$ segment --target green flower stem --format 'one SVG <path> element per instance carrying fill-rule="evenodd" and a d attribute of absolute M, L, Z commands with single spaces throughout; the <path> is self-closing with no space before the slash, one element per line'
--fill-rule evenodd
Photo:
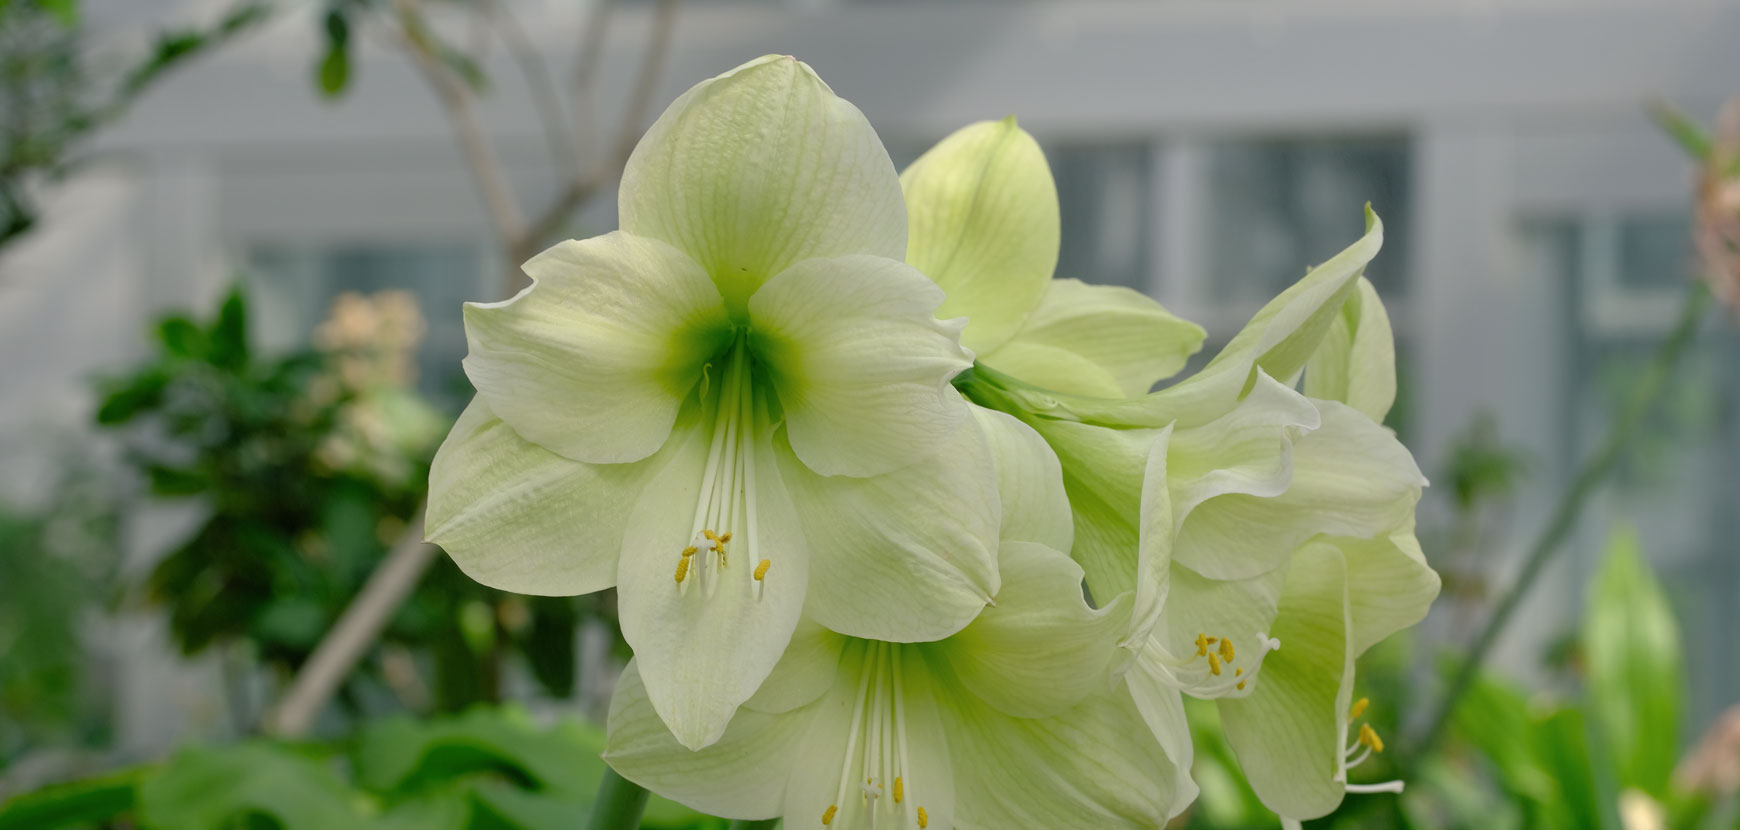
<path fill-rule="evenodd" d="M 640 827 L 640 821 L 650 795 L 646 789 L 623 778 L 613 769 L 607 768 L 599 787 L 587 825 L 588 830 L 635 830 Z"/>
<path fill-rule="evenodd" d="M 1454 713 L 1508 622 L 1547 564 L 1569 536 L 1588 501 L 1615 466 L 1644 419 L 1658 403 L 1675 368 L 1694 339 L 1711 295 L 1705 283 L 1695 281 L 1688 292 L 1676 326 L 1657 348 L 1647 372 L 1624 405 L 1599 451 L 1585 462 L 1532 547 L 1517 580 L 1497 604 L 1457 672 L 1421 740 L 1405 756 L 1412 761 L 1426 757 L 1443 736 Z"/>
<path fill-rule="evenodd" d="M 761 820 L 735 820 L 729 825 L 730 830 L 772 830 L 779 825 L 780 819 L 776 818 Z"/>

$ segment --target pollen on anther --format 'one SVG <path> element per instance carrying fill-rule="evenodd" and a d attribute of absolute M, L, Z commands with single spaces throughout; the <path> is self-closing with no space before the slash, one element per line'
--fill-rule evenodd
<path fill-rule="evenodd" d="M 1235 677 L 1239 677 L 1243 675 L 1243 667 L 1235 669 Z"/>
<path fill-rule="evenodd" d="M 829 805 L 822 815 L 822 825 L 830 825 L 837 811 L 837 805 Z"/>
<path fill-rule="evenodd" d="M 1214 638 L 1209 638 L 1206 634 L 1200 633 L 1194 642 L 1198 649 L 1196 656 L 1200 657 L 1208 654 L 1208 646 L 1214 642 Z"/>
<path fill-rule="evenodd" d="M 753 573 L 753 580 L 758 581 L 763 580 L 771 565 L 771 561 L 767 559 L 763 559 L 759 563 Z"/>
<path fill-rule="evenodd" d="M 1221 664 L 1218 655 L 1210 652 L 1207 656 L 1211 675 L 1218 676 L 1221 674 Z"/>
<path fill-rule="evenodd" d="M 718 543 L 722 545 L 731 541 L 733 535 L 729 532 L 725 532 L 717 537 Z"/>
<path fill-rule="evenodd" d="M 1359 735 L 1359 743 L 1363 744 L 1370 748 L 1374 753 L 1382 753 L 1384 749 L 1383 742 L 1375 730 L 1368 724 L 1362 724 Z"/>
<path fill-rule="evenodd" d="M 921 806 L 917 808 L 916 814 L 918 827 L 922 830 L 928 826 L 928 816 L 925 809 Z"/>
<path fill-rule="evenodd" d="M 1348 715 L 1348 722 L 1350 723 L 1359 718 L 1366 710 L 1369 705 L 1369 698 L 1362 697 L 1353 704 Z"/>
<path fill-rule="evenodd" d="M 696 554 L 698 549 L 695 547 L 691 546 L 683 549 L 681 556 L 685 558 L 690 557 Z"/>
<path fill-rule="evenodd" d="M 1230 663 L 1234 660 L 1235 654 L 1234 646 L 1231 640 L 1227 638 L 1222 638 L 1219 649 L 1219 655 L 1223 661 Z"/>
<path fill-rule="evenodd" d="M 687 574 L 691 560 L 687 555 L 680 559 L 675 572 L 675 581 L 679 584 L 683 582 Z"/>
<path fill-rule="evenodd" d="M 893 780 L 892 791 L 893 801 L 897 804 L 901 803 L 903 799 L 903 787 L 902 778 L 898 776 Z"/>
<path fill-rule="evenodd" d="M 1241 691 L 1245 689 L 1247 681 L 1241 680 L 1235 686 L 1236 690 Z"/>

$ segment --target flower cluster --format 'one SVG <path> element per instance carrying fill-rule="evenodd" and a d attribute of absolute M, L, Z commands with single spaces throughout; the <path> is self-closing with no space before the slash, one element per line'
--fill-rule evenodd
<path fill-rule="evenodd" d="M 1056 190 L 1040 147 L 1011 120 L 974 124 L 947 138 L 898 176 L 867 119 L 794 58 L 769 56 L 697 85 L 663 113 L 630 157 L 619 195 L 620 231 L 558 245 L 525 264 L 534 284 L 508 302 L 466 306 L 467 372 L 479 393 L 440 451 L 432 473 L 428 533 L 476 580 L 518 593 L 573 594 L 617 587 L 624 635 L 635 652 L 611 701 L 607 760 L 624 777 L 711 814 L 825 828 L 1161 827 L 1196 796 L 1182 695 L 1217 699 L 1228 736 L 1260 797 L 1289 820 L 1321 816 L 1352 791 L 1347 770 L 1383 745 L 1351 700 L 1354 658 L 1378 640 L 1421 619 L 1439 584 L 1413 540 L 1413 510 L 1424 482 L 1409 454 L 1380 423 L 1394 396 L 1393 342 L 1383 310 L 1361 270 L 1381 245 L 1381 225 L 1271 302 L 1200 372 L 1150 393 L 1200 349 L 1205 332 L 1135 291 L 1054 278 L 1060 232 Z"/>

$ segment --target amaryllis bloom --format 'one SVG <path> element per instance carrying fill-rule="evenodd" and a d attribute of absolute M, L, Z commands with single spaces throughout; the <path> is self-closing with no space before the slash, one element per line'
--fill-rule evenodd
<path fill-rule="evenodd" d="M 1131 596 L 1116 596 L 1095 610 L 1082 599 L 1080 569 L 1065 553 L 1072 531 L 1057 461 L 1036 435 L 1004 414 L 980 410 L 999 465 L 1002 499 L 1001 586 L 995 604 L 955 635 L 930 643 L 897 643 L 847 637 L 807 624 L 767 682 L 743 707 L 719 741 L 696 753 L 682 747 L 653 711 L 635 663 L 631 663 L 612 699 L 606 760 L 623 776 L 667 797 L 713 814 L 751 820 L 783 816 L 784 827 L 835 830 L 985 828 L 1152 828 L 1164 825 L 1195 793 L 1174 788 L 1182 777 L 1169 750 L 1146 728 L 1129 690 L 1116 681 L 1130 654 L 1118 645 L 1130 626 Z"/>
<path fill-rule="evenodd" d="M 957 338 L 962 324 L 934 318 L 944 294 L 905 262 L 907 221 L 898 179 L 877 136 L 858 109 L 836 96 L 804 63 L 771 55 L 699 84 L 676 101 L 651 128 L 628 161 L 619 196 L 621 231 L 559 244 L 525 264 L 533 285 L 507 302 L 466 306 L 467 373 L 479 393 L 442 448 L 432 468 L 428 532 L 468 574 L 487 585 L 527 594 L 576 594 L 618 587 L 621 620 L 648 703 L 684 747 L 713 743 L 779 660 L 802 613 L 840 634 L 898 642 L 942 638 L 964 627 L 998 590 L 996 477 L 983 434 L 949 381 L 972 360 Z"/>

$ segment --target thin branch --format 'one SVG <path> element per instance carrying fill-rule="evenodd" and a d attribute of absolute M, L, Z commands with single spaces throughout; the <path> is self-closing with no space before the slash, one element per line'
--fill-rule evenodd
<path fill-rule="evenodd" d="M 548 68 L 523 28 L 506 4 L 498 0 L 483 0 L 484 15 L 495 23 L 504 43 L 513 57 L 533 97 L 538 116 L 543 127 L 548 148 L 556 165 L 570 177 L 578 176 L 580 168 L 579 153 L 564 106 Z"/>
<path fill-rule="evenodd" d="M 585 156 L 577 156 L 577 169 L 585 166 L 584 160 L 597 152 L 600 136 L 596 102 L 596 78 L 616 0 L 594 0 L 581 33 L 582 40 L 570 82 L 576 132 L 582 136 L 584 142 L 580 150 Z"/>

